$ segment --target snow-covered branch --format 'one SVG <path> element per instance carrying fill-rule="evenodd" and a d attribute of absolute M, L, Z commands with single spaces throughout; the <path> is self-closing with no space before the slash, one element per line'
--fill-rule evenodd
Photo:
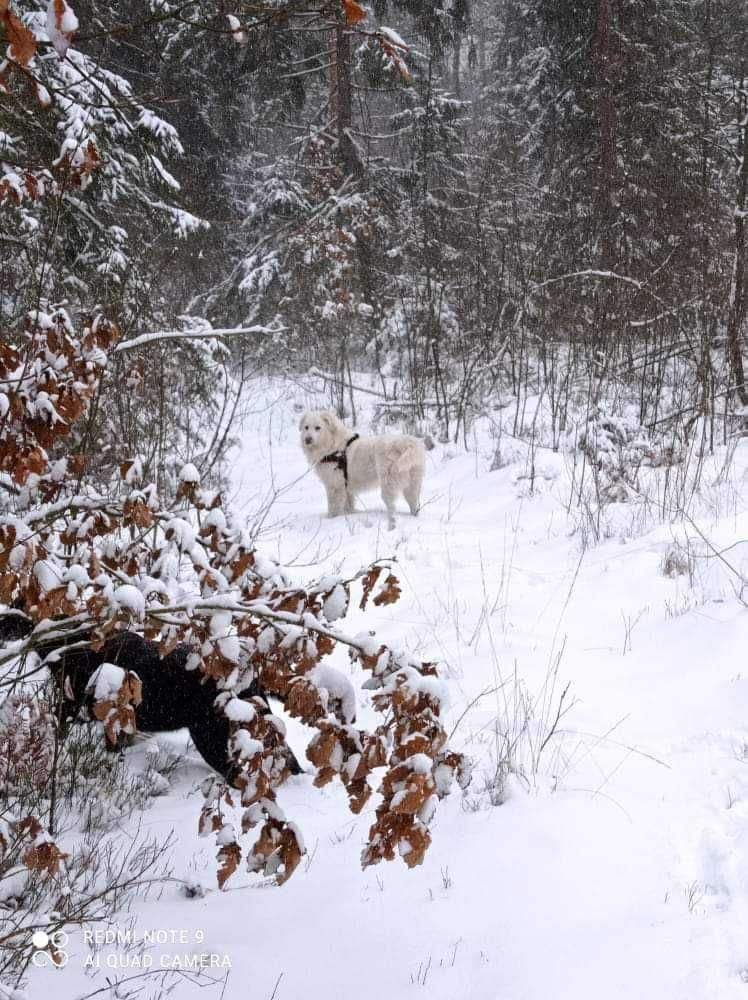
<path fill-rule="evenodd" d="M 259 334 L 270 335 L 283 332 L 285 328 L 274 326 L 251 326 L 247 327 L 221 328 L 203 328 L 187 330 L 155 331 L 141 334 L 128 340 L 120 342 L 112 353 L 122 353 L 144 345 L 162 341 L 208 339 L 221 339 L 235 336 Z"/>

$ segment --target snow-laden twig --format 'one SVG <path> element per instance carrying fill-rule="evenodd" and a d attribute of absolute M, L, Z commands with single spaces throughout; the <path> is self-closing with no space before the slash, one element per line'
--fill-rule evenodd
<path fill-rule="evenodd" d="M 593 269 L 584 269 L 579 271 L 569 273 L 547 279 L 544 281 L 532 285 L 530 291 L 534 293 L 539 290 L 550 285 L 576 278 L 592 277 L 615 280 L 630 284 L 639 290 L 641 290 L 645 287 L 645 283 L 626 275 L 622 275 L 609 270 Z"/>
<path fill-rule="evenodd" d="M 251 326 L 249 327 L 221 328 L 203 328 L 183 330 L 157 331 L 142 334 L 117 344 L 112 353 L 122 353 L 140 346 L 160 341 L 175 340 L 188 340 L 216 338 L 221 339 L 234 336 L 256 334 L 267 334 L 271 335 L 285 331 L 284 327 Z"/>

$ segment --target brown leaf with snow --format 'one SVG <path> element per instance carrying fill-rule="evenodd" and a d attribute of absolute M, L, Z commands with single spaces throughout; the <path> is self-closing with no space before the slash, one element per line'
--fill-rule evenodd
<path fill-rule="evenodd" d="M 363 591 L 361 600 L 359 606 L 361 610 L 365 609 L 370 595 L 382 571 L 382 567 L 373 564 L 363 577 Z"/>
<path fill-rule="evenodd" d="M 327 713 L 325 707 L 322 702 L 319 690 L 312 681 L 302 677 L 294 680 L 290 685 L 285 703 L 285 707 L 291 717 L 300 719 L 307 724 L 313 724 L 318 720 L 325 717 Z"/>
<path fill-rule="evenodd" d="M 77 18 L 66 0 L 49 0 L 47 15 L 47 29 L 50 40 L 60 58 L 64 58 L 72 40 L 74 34 L 78 27 Z"/>
<path fill-rule="evenodd" d="M 389 812 L 381 805 L 377 811 L 377 819 L 369 832 L 369 842 L 362 854 L 362 867 L 366 868 L 383 860 L 393 860 L 398 853 L 410 868 L 420 865 L 431 842 L 431 837 L 427 828 L 408 814 L 395 815 Z"/>
<path fill-rule="evenodd" d="M 43 871 L 53 875 L 59 872 L 60 865 L 69 855 L 62 852 L 52 841 L 45 841 L 29 848 L 22 857 L 23 864 L 30 870 Z"/>
<path fill-rule="evenodd" d="M 356 816 L 360 813 L 372 794 L 372 787 L 363 779 L 348 783 L 347 789 L 349 797 L 349 808 Z"/>
<path fill-rule="evenodd" d="M 4 23 L 6 40 L 10 47 L 8 55 L 10 59 L 18 63 L 22 66 L 27 66 L 36 53 L 37 44 L 33 34 L 9 8 L 8 0 L 3 0 L 0 4 L 0 14 Z"/>
<path fill-rule="evenodd" d="M 381 588 L 373 599 L 374 606 L 383 606 L 398 602 L 401 595 L 401 590 L 399 586 L 399 581 L 390 573 L 386 578 Z"/>
<path fill-rule="evenodd" d="M 280 857 L 283 868 L 283 872 L 277 874 L 276 877 L 278 885 L 284 884 L 291 876 L 300 862 L 303 855 L 303 852 L 294 831 L 287 825 L 281 835 L 279 850 Z"/>
<path fill-rule="evenodd" d="M 222 846 L 218 852 L 217 857 L 219 864 L 219 869 L 217 875 L 218 884 L 220 889 L 223 889 L 226 882 L 236 871 L 241 860 L 242 854 L 240 845 L 235 842 Z"/>
<path fill-rule="evenodd" d="M 135 673 L 127 671 L 121 685 L 113 699 L 111 697 L 97 702 L 92 706 L 92 713 L 96 719 L 103 722 L 107 743 L 112 747 L 116 747 L 119 742 L 119 738 L 122 733 L 133 734 L 137 731 L 135 708 L 142 700 L 142 683 Z"/>
<path fill-rule="evenodd" d="M 366 20 L 367 14 L 363 7 L 354 0 L 342 0 L 342 4 L 344 12 L 346 23 L 350 25 L 354 25 Z"/>

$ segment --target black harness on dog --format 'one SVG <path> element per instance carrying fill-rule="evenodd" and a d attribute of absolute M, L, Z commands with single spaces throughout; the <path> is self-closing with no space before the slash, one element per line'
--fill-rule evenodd
<path fill-rule="evenodd" d="M 359 438 L 359 434 L 355 434 L 347 440 L 343 449 L 331 453 L 321 459 L 321 463 L 330 463 L 336 465 L 342 471 L 346 488 L 348 484 L 348 471 L 347 450 L 352 443 Z"/>

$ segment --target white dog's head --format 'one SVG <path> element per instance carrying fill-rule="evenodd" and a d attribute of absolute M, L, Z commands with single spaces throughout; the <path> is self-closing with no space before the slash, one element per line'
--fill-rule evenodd
<path fill-rule="evenodd" d="M 316 461 L 341 447 L 345 437 L 346 431 L 343 425 L 336 415 L 328 411 L 321 411 L 312 410 L 304 412 L 300 420 L 299 425 L 302 447 L 309 461 Z"/>

